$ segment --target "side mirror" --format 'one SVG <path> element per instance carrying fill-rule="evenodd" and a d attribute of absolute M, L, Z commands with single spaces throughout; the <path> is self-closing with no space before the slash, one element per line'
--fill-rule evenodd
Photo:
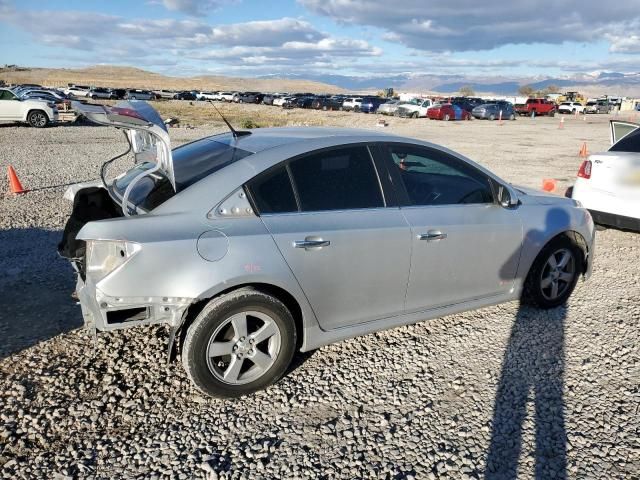
<path fill-rule="evenodd" d="M 498 185 L 497 199 L 499 204 L 504 208 L 512 208 L 518 205 L 518 199 L 516 193 L 510 188 L 504 185 Z"/>

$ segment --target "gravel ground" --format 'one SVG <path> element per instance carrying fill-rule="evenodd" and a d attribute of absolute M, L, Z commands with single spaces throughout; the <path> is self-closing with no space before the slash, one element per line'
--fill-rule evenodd
<path fill-rule="evenodd" d="M 81 314 L 69 297 L 74 281 L 71 268 L 54 254 L 70 205 L 61 198 L 62 188 L 0 198 L 0 299 L 0 478 L 428 478 L 559 478 L 640 479 L 640 332 L 640 235 L 614 230 L 598 231 L 596 259 L 592 279 L 579 284 L 567 307 L 541 312 L 512 303 L 452 316 L 342 342 L 297 358 L 290 374 L 270 389 L 237 401 L 219 401 L 201 397 L 190 384 L 178 362 L 165 366 L 167 331 L 164 327 L 142 328 L 92 337 L 80 328 Z M 608 129 L 604 116 L 581 121 L 569 117 L 560 131 L 557 119 L 521 119 L 498 127 L 497 122 L 446 123 L 391 118 L 387 130 L 434 141 L 464 153 L 513 182 L 539 188 L 543 178 L 557 178 L 562 190 L 571 183 L 579 165 L 578 148 L 586 140 L 591 151 L 607 148 Z M 12 163 L 27 189 L 93 178 L 103 160 L 122 149 L 124 142 L 116 131 L 100 127 L 60 127 L 41 130 L 9 126 L 0 127 L 0 169 Z M 326 123 L 376 128 L 373 115 L 309 112 L 311 120 L 326 114 Z M 170 131 L 175 145 L 221 129 L 217 126 Z"/>

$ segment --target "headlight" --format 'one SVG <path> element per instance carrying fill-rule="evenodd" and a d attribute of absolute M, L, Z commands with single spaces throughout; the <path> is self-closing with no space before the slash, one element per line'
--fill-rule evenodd
<path fill-rule="evenodd" d="M 121 241 L 88 240 L 86 251 L 87 258 L 86 263 L 86 268 L 87 276 L 90 276 L 97 283 L 125 263 L 141 249 L 140 245 L 136 243 Z"/>

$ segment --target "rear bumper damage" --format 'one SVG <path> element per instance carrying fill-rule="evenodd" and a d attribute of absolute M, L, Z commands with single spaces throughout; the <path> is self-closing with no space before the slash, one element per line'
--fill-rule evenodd
<path fill-rule="evenodd" d="M 108 331 L 141 325 L 162 324 L 167 324 L 173 329 L 180 328 L 189 307 L 195 300 L 191 298 L 177 297 L 114 297 L 107 295 L 98 288 L 88 279 L 85 283 L 78 274 L 76 290 L 82 311 L 85 327 L 99 331 Z"/>

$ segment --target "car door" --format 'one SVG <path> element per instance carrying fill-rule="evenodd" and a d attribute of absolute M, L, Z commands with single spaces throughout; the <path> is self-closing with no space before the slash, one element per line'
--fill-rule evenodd
<path fill-rule="evenodd" d="M 248 185 L 248 191 L 261 217 L 312 306 L 321 327 L 326 330 L 344 327 L 403 313 L 409 268 L 411 243 L 409 226 L 400 211 L 383 193 L 381 181 L 368 147 L 364 145 L 333 148 L 317 151 L 286 161 L 252 180 Z"/>
<path fill-rule="evenodd" d="M 8 90 L 0 90 L 0 117 L 4 120 L 23 120 L 21 109 L 21 102 L 15 94 Z"/>
<path fill-rule="evenodd" d="M 379 148 L 386 161 L 392 178 L 399 191 L 401 210 L 411 227 L 412 247 L 411 265 L 405 307 L 407 313 L 491 297 L 507 293 L 513 288 L 523 236 L 518 209 L 507 209 L 494 202 L 494 193 L 488 176 L 470 163 L 436 148 L 388 142 Z"/>

